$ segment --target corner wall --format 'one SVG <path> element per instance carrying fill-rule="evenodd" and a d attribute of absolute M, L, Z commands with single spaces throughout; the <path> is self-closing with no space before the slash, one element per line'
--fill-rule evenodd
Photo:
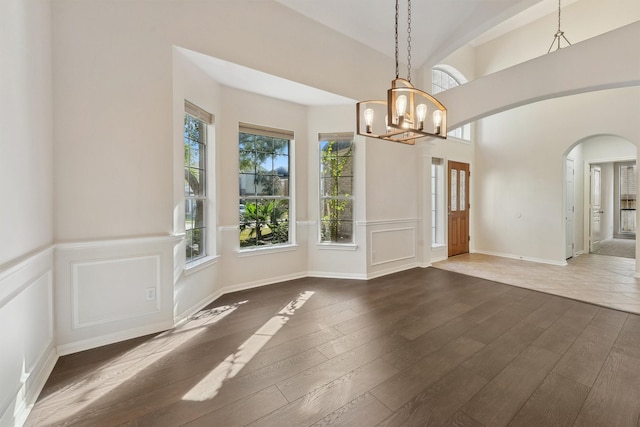
<path fill-rule="evenodd" d="M 53 323 L 53 175 L 51 5 L 48 0 L 3 0 L 0 4 L 0 172 L 0 234 L 2 240 L 0 246 L 0 349 L 0 427 L 21 425 L 50 373 L 57 358 Z"/>

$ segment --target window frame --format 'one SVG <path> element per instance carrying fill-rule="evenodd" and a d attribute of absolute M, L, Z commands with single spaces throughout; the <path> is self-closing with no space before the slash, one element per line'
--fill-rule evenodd
<path fill-rule="evenodd" d="M 209 211 L 211 180 L 211 175 L 209 165 L 209 148 L 213 122 L 213 116 L 201 108 L 185 100 L 185 107 L 183 115 L 183 152 L 184 160 L 183 164 L 184 200 L 184 214 L 185 266 L 187 270 L 202 264 L 212 257 L 210 248 L 214 247 L 210 234 L 210 224 Z M 187 152 L 187 118 L 195 120 L 199 125 L 200 133 L 197 139 L 191 139 L 190 143 L 198 143 L 198 175 L 203 175 L 204 179 L 200 181 L 203 186 L 202 192 L 193 191 L 186 177 L 187 169 L 193 169 L 191 156 Z M 197 206 L 200 205 L 202 211 L 199 223 L 188 226 L 189 206 Z M 189 254 L 189 247 L 193 248 L 193 237 L 189 237 L 194 228 L 199 229 L 200 239 L 198 246 L 199 253 L 195 256 Z M 198 218 L 192 221 L 198 222 Z"/>
<path fill-rule="evenodd" d="M 456 76 L 454 72 L 450 71 L 448 66 L 434 66 L 431 71 L 432 95 L 442 92 L 465 83 L 463 76 Z M 467 142 L 471 142 L 471 123 L 466 124 L 450 130 L 447 134 L 447 136 Z M 447 84 L 442 84 L 442 76 L 446 76 L 447 80 Z M 436 74 L 441 76 L 436 80 Z"/>
<path fill-rule="evenodd" d="M 355 246 L 355 197 L 353 193 L 355 192 L 355 147 L 354 134 L 351 132 L 342 132 L 338 133 L 318 133 L 318 212 L 319 218 L 317 232 L 318 245 L 336 245 L 342 247 Z M 347 193 L 335 195 L 325 195 L 323 191 L 323 184 L 325 179 L 323 175 L 323 143 L 348 143 L 349 156 L 336 156 L 339 158 L 350 159 L 350 168 L 351 174 L 345 177 L 350 178 L 349 186 L 351 190 L 351 194 Z M 341 218 L 328 221 L 335 221 L 339 223 L 350 222 L 350 239 L 343 240 L 331 238 L 329 239 L 323 239 L 325 223 L 324 214 L 325 202 L 333 200 L 341 204 L 346 202 L 351 208 L 350 210 L 351 214 L 348 219 Z M 339 179 L 344 178 L 341 174 L 337 176 Z M 338 229 L 334 232 L 338 234 Z"/>
<path fill-rule="evenodd" d="M 431 247 L 436 248 L 446 246 L 446 225 L 445 221 L 446 215 L 445 211 L 446 201 L 446 182 L 445 159 L 441 158 L 432 157 L 431 162 Z"/>
<path fill-rule="evenodd" d="M 238 239 L 240 253 L 268 250 L 273 251 L 294 245 L 295 229 L 291 224 L 295 225 L 293 199 L 294 190 L 292 177 L 294 137 L 294 132 L 239 122 L 238 135 L 238 172 L 239 230 Z M 246 218 L 247 207 L 250 215 L 256 216 L 261 231 L 265 225 L 276 239 L 282 236 L 282 230 L 280 226 L 286 225 L 287 240 L 273 243 L 265 243 L 265 239 L 259 239 L 260 233 L 255 233 L 255 244 L 243 244 L 242 236 L 247 228 L 251 228 L 251 221 Z M 243 170 L 242 134 L 251 135 L 255 138 L 270 140 L 273 145 L 273 151 L 268 152 L 264 149 L 258 150 L 255 144 L 252 152 L 244 151 L 250 153 L 249 158 L 254 158 L 254 172 Z M 253 186 L 253 194 L 246 192 L 246 183 L 250 175 L 254 175 Z M 286 208 L 277 220 L 273 215 L 273 211 L 285 202 Z M 270 159 L 271 169 L 263 173 L 258 169 Z M 273 185 L 272 189 L 265 194 L 259 194 L 258 185 L 263 188 Z M 286 140 L 286 149 L 284 153 L 277 150 L 277 145 Z M 281 170 L 283 166 L 276 167 L 281 161 L 283 157 L 287 157 L 286 170 Z M 268 181 L 269 177 L 273 178 L 272 184 L 258 181 L 259 176 Z M 282 194 L 276 194 L 278 186 L 282 186 Z M 258 161 L 265 153 L 269 155 Z M 245 191 L 243 194 L 243 182 L 245 182 Z M 285 220 L 281 217 L 286 214 Z M 268 220 L 275 221 L 269 224 Z M 268 214 L 270 219 L 265 219 Z M 250 200 L 254 202 L 247 203 Z"/>

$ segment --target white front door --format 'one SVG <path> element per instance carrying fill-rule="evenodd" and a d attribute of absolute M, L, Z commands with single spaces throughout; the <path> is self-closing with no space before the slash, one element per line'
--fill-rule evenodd
<path fill-rule="evenodd" d="M 572 258 L 574 255 L 574 245 L 575 241 L 574 234 L 575 230 L 574 219 L 575 214 L 574 201 L 574 177 L 575 179 L 574 162 L 572 159 L 566 159 L 566 200 L 565 215 L 566 237 L 566 248 L 565 255 L 566 259 Z"/>
<path fill-rule="evenodd" d="M 591 165 L 590 194 L 590 252 L 596 252 L 600 247 L 600 243 L 602 239 L 602 233 L 601 214 L 603 213 L 602 209 L 601 192 L 601 167 L 599 166 Z"/>

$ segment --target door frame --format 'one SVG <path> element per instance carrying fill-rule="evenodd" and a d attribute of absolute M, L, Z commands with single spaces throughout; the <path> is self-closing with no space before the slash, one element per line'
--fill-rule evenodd
<path fill-rule="evenodd" d="M 448 160 L 446 168 L 447 179 L 446 180 L 447 186 L 446 197 L 447 219 L 446 223 L 447 225 L 447 258 L 453 256 L 471 252 L 470 251 L 471 219 L 470 211 L 471 205 L 470 199 L 471 193 L 470 189 L 471 175 L 471 163 L 452 160 Z M 451 227 L 452 218 L 451 201 L 451 174 L 452 164 L 460 170 L 464 170 L 466 172 L 465 179 L 465 196 L 464 203 L 465 207 L 464 211 L 466 227 L 466 239 L 464 236 L 464 248 L 462 252 L 452 253 L 452 243 L 450 238 L 452 230 Z M 460 197 L 458 194 L 456 201 L 460 201 Z M 455 212 L 462 212 L 458 208 Z"/>

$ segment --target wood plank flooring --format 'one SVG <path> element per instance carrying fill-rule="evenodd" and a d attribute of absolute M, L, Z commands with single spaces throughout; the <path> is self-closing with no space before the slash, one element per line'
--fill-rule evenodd
<path fill-rule="evenodd" d="M 499 426 L 640 426 L 640 316 L 560 297 L 434 268 L 418 268 L 367 281 L 308 278 L 225 295 L 176 329 L 60 358 L 25 425 L 29 426 Z"/>

